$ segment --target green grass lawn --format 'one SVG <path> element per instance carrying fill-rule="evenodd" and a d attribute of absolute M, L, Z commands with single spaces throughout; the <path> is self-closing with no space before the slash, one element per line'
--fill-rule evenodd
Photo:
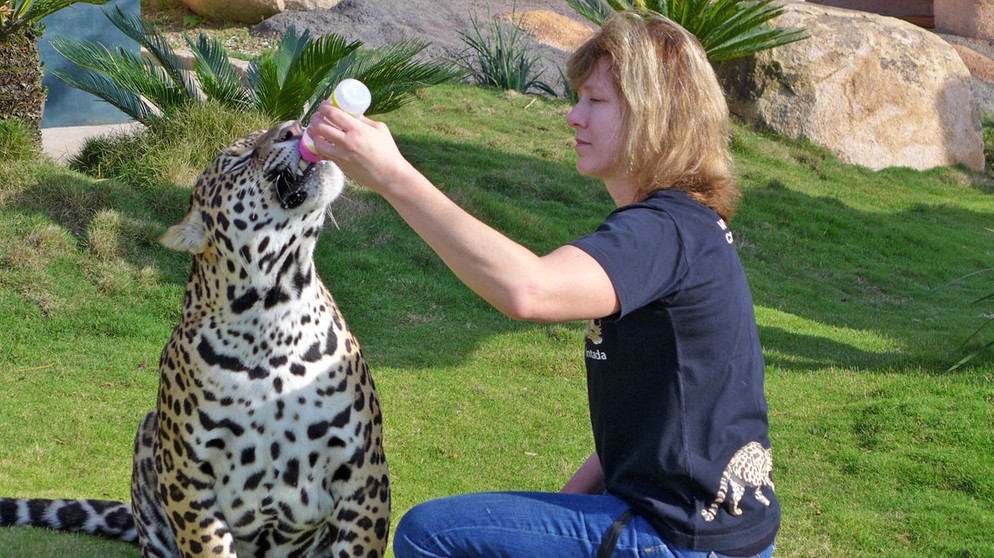
<path fill-rule="evenodd" d="M 994 193 L 987 178 L 959 169 L 872 171 L 840 163 L 815 145 L 774 139 L 736 126 L 732 144 L 746 196 L 731 226 L 751 283 L 766 360 L 777 492 L 785 510 L 777 556 L 994 556 L 994 360 L 987 353 L 950 374 L 948 367 L 992 337 L 993 331 L 959 347 L 993 310 L 971 302 L 993 291 L 991 274 L 956 279 L 994 264 Z M 139 419 L 155 404 L 158 355 L 178 316 L 189 260 L 157 246 L 155 239 L 186 210 L 189 186 L 161 169 L 205 164 L 171 144 L 157 147 L 158 161 L 131 156 L 132 181 L 98 178 L 43 163 L 0 162 L 0 496 L 128 499 L 133 435 Z M 394 522 L 418 501 L 451 494 L 487 490 L 557 490 L 592 449 L 587 412 L 581 324 L 539 325 L 512 322 L 466 290 L 381 199 L 353 187 L 338 204 L 317 251 L 318 267 L 363 346 L 382 398 L 394 497 Z M 384 116 L 406 155 L 459 204 L 533 249 L 543 253 L 594 228 L 612 207 L 600 183 L 576 176 L 564 103 L 458 85 L 436 86 L 399 112 Z M 1 529 L 0 557 L 138 556 L 130 545 L 26 529 Z"/>

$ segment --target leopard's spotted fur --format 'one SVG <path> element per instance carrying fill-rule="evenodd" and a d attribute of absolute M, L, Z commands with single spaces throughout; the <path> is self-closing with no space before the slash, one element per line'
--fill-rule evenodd
<path fill-rule="evenodd" d="M 343 189 L 343 175 L 330 161 L 308 166 L 297 154 L 301 128 L 296 122 L 288 122 L 238 140 L 218 156 L 196 182 L 188 215 L 161 238 L 166 247 L 193 253 L 193 266 L 184 299 L 181 320 L 161 354 L 158 405 L 143 421 L 136 436 L 132 493 L 133 524 L 120 503 L 0 500 L 0 524 L 25 524 L 77 528 L 128 539 L 139 538 L 143 556 L 257 556 L 384 557 L 388 531 L 390 500 L 379 403 L 367 365 L 335 302 L 315 271 L 313 253 L 328 207 Z M 99 517 L 109 518 L 104 529 Z"/>
<path fill-rule="evenodd" d="M 750 442 L 736 452 L 723 472 L 718 491 L 714 500 L 710 506 L 701 510 L 702 517 L 707 521 L 712 521 L 716 518 L 718 510 L 725 503 L 730 514 L 737 516 L 743 513 L 739 506 L 740 501 L 745 494 L 747 487 L 753 489 L 755 498 L 761 503 L 767 506 L 771 505 L 770 500 L 762 493 L 763 486 L 769 486 L 771 490 L 775 489 L 771 474 L 772 470 L 772 450 L 764 447 L 758 442 Z M 730 502 L 725 500 L 729 487 L 732 492 Z"/>

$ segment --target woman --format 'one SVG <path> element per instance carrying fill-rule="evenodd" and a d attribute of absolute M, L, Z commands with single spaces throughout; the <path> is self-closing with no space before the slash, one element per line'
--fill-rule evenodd
<path fill-rule="evenodd" d="M 663 16 L 629 13 L 616 14 L 570 58 L 566 74 L 580 96 L 566 120 L 575 129 L 578 172 L 602 180 L 618 208 L 592 233 L 540 257 L 458 208 L 401 156 L 386 126 L 365 118 L 354 119 L 325 102 L 312 120 L 318 153 L 332 160 L 357 181 L 380 193 L 466 284 L 500 311 L 515 319 L 549 322 L 588 319 L 586 346 L 589 402 L 596 450 L 559 493 L 468 494 L 427 502 L 412 509 L 399 523 L 394 543 L 395 556 L 521 556 L 544 557 L 611 556 L 770 556 L 779 525 L 780 509 L 773 490 L 762 360 L 749 289 L 726 222 L 738 201 L 738 186 L 729 169 L 727 105 L 699 42 L 690 34 Z"/>

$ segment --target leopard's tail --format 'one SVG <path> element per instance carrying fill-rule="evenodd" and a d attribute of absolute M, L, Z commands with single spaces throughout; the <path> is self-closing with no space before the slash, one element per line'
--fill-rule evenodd
<path fill-rule="evenodd" d="M 92 500 L 57 500 L 35 499 L 24 500 L 0 498 L 0 527 L 23 526 L 38 527 L 70 532 L 81 532 L 108 537 L 128 542 L 136 542 L 138 536 L 130 504 L 112 501 Z"/>
<path fill-rule="evenodd" d="M 705 508 L 701 510 L 701 514 L 704 519 L 709 522 L 714 520 L 717 515 L 717 511 L 723 503 L 729 486 L 729 480 L 727 475 L 723 475 L 720 484 L 719 489 L 714 500 L 709 508 Z"/>

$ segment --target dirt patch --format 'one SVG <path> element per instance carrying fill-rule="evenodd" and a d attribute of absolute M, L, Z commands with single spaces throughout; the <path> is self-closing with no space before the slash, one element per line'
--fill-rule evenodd
<path fill-rule="evenodd" d="M 548 10 L 541 9 L 526 12 L 520 15 L 509 14 L 505 16 L 506 20 L 516 23 L 535 40 L 540 43 L 558 50 L 566 52 L 572 52 L 581 45 L 583 41 L 591 35 L 594 30 L 592 26 L 570 17 L 564 16 Z"/>
<path fill-rule="evenodd" d="M 485 3 L 453 2 L 440 2 L 436 0 L 344 0 L 331 9 L 318 12 L 303 12 L 287 11 L 272 17 L 251 29 L 253 35 L 280 35 L 292 24 L 297 30 L 308 29 L 313 34 L 337 33 L 351 39 L 358 39 L 371 48 L 400 40 L 418 40 L 431 42 L 434 53 L 451 53 L 461 51 L 464 45 L 460 33 L 473 33 L 473 22 L 478 20 L 480 29 L 488 29 L 490 21 L 496 18 L 507 19 L 532 12 L 541 12 L 536 16 L 528 16 L 535 22 L 557 20 L 561 23 L 567 20 L 579 24 L 584 21 L 563 0 L 489 0 Z"/>

